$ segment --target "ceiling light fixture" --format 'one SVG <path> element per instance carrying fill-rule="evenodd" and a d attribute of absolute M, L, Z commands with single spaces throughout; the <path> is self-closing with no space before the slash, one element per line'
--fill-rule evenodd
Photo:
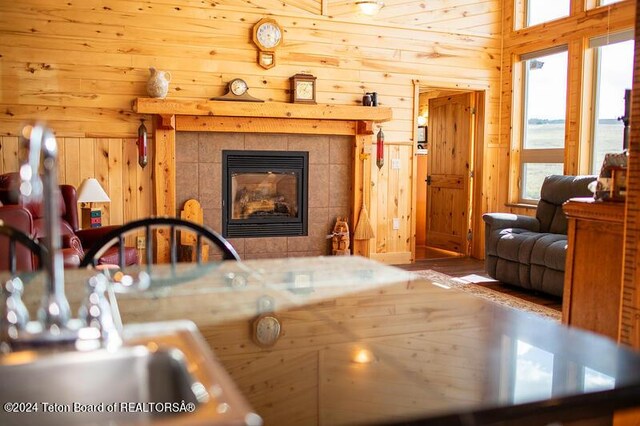
<path fill-rule="evenodd" d="M 361 12 L 366 15 L 371 16 L 376 15 L 384 5 L 383 1 L 368 0 L 366 1 L 357 1 L 356 4 L 359 8 Z"/>

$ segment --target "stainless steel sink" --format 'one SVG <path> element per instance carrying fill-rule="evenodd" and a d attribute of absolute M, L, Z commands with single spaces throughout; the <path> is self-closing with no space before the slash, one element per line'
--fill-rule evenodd
<path fill-rule="evenodd" d="M 136 325 L 124 328 L 127 345 L 113 352 L 104 350 L 45 353 L 33 351 L 20 351 L 0 356 L 0 403 L 13 405 L 0 408 L 0 425 L 47 424 L 148 424 L 170 420 L 172 424 L 261 424 L 261 419 L 252 412 L 227 375 L 213 358 L 206 345 L 192 323 L 185 321 Z"/>

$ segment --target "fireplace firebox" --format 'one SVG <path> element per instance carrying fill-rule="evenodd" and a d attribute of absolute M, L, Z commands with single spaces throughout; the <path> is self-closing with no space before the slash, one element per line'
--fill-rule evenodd
<path fill-rule="evenodd" d="M 268 151 L 224 150 L 222 154 L 223 159 L 222 180 L 222 224 L 223 236 L 229 237 L 307 236 L 308 231 L 308 152 L 296 151 Z"/>

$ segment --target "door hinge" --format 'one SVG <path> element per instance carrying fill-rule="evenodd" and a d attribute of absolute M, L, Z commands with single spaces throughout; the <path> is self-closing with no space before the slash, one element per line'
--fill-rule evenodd
<path fill-rule="evenodd" d="M 428 175 L 425 181 L 428 184 L 426 185 L 431 185 L 431 177 L 432 176 Z"/>
<path fill-rule="evenodd" d="M 467 233 L 467 241 L 472 241 L 473 235 L 473 233 L 471 229 L 469 229 Z"/>

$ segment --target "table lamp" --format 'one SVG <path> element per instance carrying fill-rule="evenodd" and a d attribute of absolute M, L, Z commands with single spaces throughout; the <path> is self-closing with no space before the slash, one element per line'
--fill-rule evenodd
<path fill-rule="evenodd" d="M 106 203 L 110 202 L 110 198 L 95 178 L 87 178 L 82 183 L 78 191 L 78 202 L 83 203 L 81 209 L 81 226 L 83 229 L 92 228 L 96 228 L 101 226 L 101 211 L 100 207 L 95 207 L 92 203 Z"/>

